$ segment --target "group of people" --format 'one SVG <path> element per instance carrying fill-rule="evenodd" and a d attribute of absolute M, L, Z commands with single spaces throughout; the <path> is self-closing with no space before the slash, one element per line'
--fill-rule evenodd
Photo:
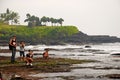
<path fill-rule="evenodd" d="M 32 50 L 28 50 L 28 52 L 25 56 L 25 42 L 23 41 L 22 40 L 19 44 L 19 46 L 20 50 L 19 48 L 20 55 L 20 59 L 21 61 L 25 61 L 26 63 L 26 65 L 28 65 L 32 66 L 33 58 L 33 51 Z M 11 63 L 15 63 L 16 62 L 15 59 L 16 51 L 17 43 L 16 36 L 12 36 L 12 37 L 9 42 L 9 48 L 12 52 L 11 61 Z M 43 54 L 43 58 L 46 59 L 50 56 L 48 56 L 48 51 L 50 50 L 46 49 L 45 48 L 45 52 Z"/>

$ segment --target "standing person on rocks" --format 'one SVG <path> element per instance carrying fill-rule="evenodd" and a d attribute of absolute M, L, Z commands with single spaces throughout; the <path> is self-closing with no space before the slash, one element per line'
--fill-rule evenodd
<path fill-rule="evenodd" d="M 3 80 L 1 71 L 0 74 L 0 80 Z"/>
<path fill-rule="evenodd" d="M 24 41 L 21 41 L 19 45 L 20 49 L 20 60 L 23 61 L 25 60 L 25 45 Z"/>
<path fill-rule="evenodd" d="M 12 37 L 9 42 L 9 47 L 12 52 L 11 61 L 11 63 L 14 63 L 15 61 L 16 49 L 17 44 L 16 37 L 17 36 L 12 36 Z"/>

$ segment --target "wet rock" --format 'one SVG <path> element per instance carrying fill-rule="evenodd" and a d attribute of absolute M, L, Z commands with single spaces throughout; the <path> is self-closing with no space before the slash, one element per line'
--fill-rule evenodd
<path fill-rule="evenodd" d="M 52 51 L 50 50 L 57 51 L 61 51 L 59 49 L 49 48 L 44 48 L 49 50 Z"/>
<path fill-rule="evenodd" d="M 31 79 L 27 79 L 15 74 L 12 75 L 10 80 L 33 80 Z"/>
<path fill-rule="evenodd" d="M 60 62 L 58 63 L 57 64 L 57 65 L 64 66 L 70 66 L 70 64 L 66 62 Z"/>
<path fill-rule="evenodd" d="M 105 75 L 101 75 L 96 78 L 106 78 L 104 77 L 111 79 L 120 79 L 120 74 L 109 74 Z"/>
<path fill-rule="evenodd" d="M 71 54 L 68 56 L 75 56 L 75 54 Z"/>
<path fill-rule="evenodd" d="M 68 63 L 59 63 L 58 62 L 57 67 L 53 68 L 53 71 L 56 72 L 70 72 L 71 68 L 70 70 L 70 64 Z"/>
<path fill-rule="evenodd" d="M 96 77 L 93 76 L 86 75 L 82 76 L 78 76 L 80 77 L 76 76 L 59 76 L 62 78 L 66 80 L 77 80 L 82 79 L 80 80 L 85 79 L 91 79 Z"/>
<path fill-rule="evenodd" d="M 88 79 L 95 78 L 94 76 L 86 75 L 82 78 Z"/>
<path fill-rule="evenodd" d="M 43 55 L 43 53 L 35 53 L 32 55 Z"/>
<path fill-rule="evenodd" d="M 60 77 L 66 80 L 75 80 L 76 77 L 74 76 L 62 76 Z"/>
<path fill-rule="evenodd" d="M 107 74 L 109 75 L 105 75 L 105 77 L 111 78 L 114 79 L 120 79 L 120 74 Z"/>
<path fill-rule="evenodd" d="M 47 66 L 48 65 L 41 67 L 37 67 L 32 70 L 36 70 L 40 72 L 70 72 L 71 68 L 70 68 L 69 64 L 59 64 L 55 65 L 51 65 Z"/>
<path fill-rule="evenodd" d="M 9 79 L 12 80 L 28 80 L 20 77 L 16 77 L 14 78 Z"/>
<path fill-rule="evenodd" d="M 99 51 L 95 52 L 92 53 L 94 54 L 109 54 L 109 52 Z"/>
<path fill-rule="evenodd" d="M 116 66 L 114 67 L 110 66 L 112 67 L 103 67 L 99 66 L 101 67 L 93 67 L 93 69 L 100 69 L 104 70 L 115 69 L 120 69 L 120 67 Z"/>
<path fill-rule="evenodd" d="M 85 48 L 91 48 L 91 46 L 87 45 L 86 44 Z"/>
<path fill-rule="evenodd" d="M 118 53 L 111 53 L 111 55 L 116 55 L 120 56 L 120 52 Z"/>

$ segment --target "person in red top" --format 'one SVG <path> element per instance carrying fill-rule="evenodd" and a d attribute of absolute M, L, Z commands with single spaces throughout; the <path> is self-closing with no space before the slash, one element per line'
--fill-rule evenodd
<path fill-rule="evenodd" d="M 49 49 L 44 49 L 45 51 L 43 54 L 43 58 L 46 59 L 48 59 L 49 55 L 48 53 Z"/>
<path fill-rule="evenodd" d="M 11 45 L 12 54 L 11 59 L 11 63 L 14 63 L 15 61 L 16 49 L 17 44 L 16 40 L 16 36 L 12 36 L 12 37 L 9 42 L 10 47 Z"/>

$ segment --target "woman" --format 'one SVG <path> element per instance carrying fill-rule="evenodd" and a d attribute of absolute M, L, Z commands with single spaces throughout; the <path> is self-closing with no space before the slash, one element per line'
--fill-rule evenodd
<path fill-rule="evenodd" d="M 12 54 L 11 59 L 11 63 L 14 63 L 15 61 L 16 49 L 17 44 L 16 37 L 17 36 L 12 36 L 12 37 L 9 42 L 10 47 L 11 45 Z"/>

